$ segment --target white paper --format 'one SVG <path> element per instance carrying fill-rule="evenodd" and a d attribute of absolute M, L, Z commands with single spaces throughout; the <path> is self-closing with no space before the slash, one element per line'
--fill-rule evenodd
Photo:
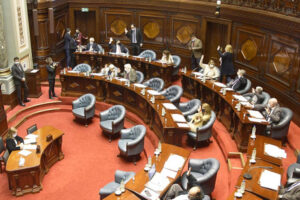
<path fill-rule="evenodd" d="M 241 105 L 249 107 L 252 107 L 252 104 L 248 102 L 241 102 L 240 101 Z"/>
<path fill-rule="evenodd" d="M 100 73 L 91 73 L 91 75 L 96 76 L 104 76 L 104 74 Z"/>
<path fill-rule="evenodd" d="M 247 110 L 247 111 L 250 115 L 252 117 L 260 119 L 264 119 L 264 117 L 259 111 L 253 110 Z"/>
<path fill-rule="evenodd" d="M 193 72 L 191 73 L 198 76 L 202 76 L 203 74 L 200 72 Z"/>
<path fill-rule="evenodd" d="M 259 181 L 261 187 L 264 187 L 270 189 L 275 190 L 277 191 L 279 186 L 280 186 L 281 179 L 281 175 L 277 173 L 269 171 L 270 170 L 264 170 L 261 174 Z"/>
<path fill-rule="evenodd" d="M 29 134 L 24 137 L 27 139 L 32 139 L 32 138 L 36 139 L 38 136 L 39 135 L 33 134 Z"/>
<path fill-rule="evenodd" d="M 69 73 L 81 73 L 78 71 L 68 70 L 70 71 L 66 71 Z"/>
<path fill-rule="evenodd" d="M 228 87 L 226 85 L 220 82 L 215 82 L 214 84 L 219 87 L 226 88 L 224 87 Z"/>
<path fill-rule="evenodd" d="M 248 102 L 248 100 L 246 98 L 241 95 L 233 95 L 234 98 L 241 102 Z"/>
<path fill-rule="evenodd" d="M 249 117 L 248 119 L 250 120 L 248 121 L 260 123 L 264 122 L 268 122 L 264 119 L 260 119 Z"/>
<path fill-rule="evenodd" d="M 170 103 L 163 103 L 163 105 L 166 109 L 171 110 L 177 110 L 177 108 L 178 107 L 174 106 L 174 104 Z"/>
<path fill-rule="evenodd" d="M 144 84 L 135 83 L 134 86 L 141 88 L 146 88 L 148 86 L 142 85 Z"/>
<path fill-rule="evenodd" d="M 26 150 L 22 150 L 18 152 L 19 154 L 25 156 L 25 157 L 32 153 L 31 151 Z"/>
<path fill-rule="evenodd" d="M 19 165 L 20 167 L 24 166 L 25 162 L 25 158 L 21 157 L 20 157 L 19 161 Z"/>
<path fill-rule="evenodd" d="M 229 87 L 225 88 L 226 91 L 235 91 L 231 88 L 227 88 Z"/>
<path fill-rule="evenodd" d="M 30 71 L 32 72 L 30 73 L 35 73 L 39 70 L 36 69 L 34 69 Z"/>
<path fill-rule="evenodd" d="M 163 168 L 161 172 L 160 173 L 164 176 L 169 177 L 174 179 L 176 177 L 177 173 L 176 171 L 173 171 L 166 168 Z"/>
<path fill-rule="evenodd" d="M 181 167 L 182 169 L 184 162 L 185 161 L 183 157 L 175 154 L 171 154 L 166 162 L 165 161 L 164 168 L 177 172 Z"/>
<path fill-rule="evenodd" d="M 179 114 L 171 114 L 172 117 L 175 122 L 184 122 L 182 123 L 186 122 L 186 120 L 183 115 Z"/>
<path fill-rule="evenodd" d="M 149 200 L 155 200 L 159 199 L 159 193 L 156 192 L 148 188 L 145 188 L 141 193 L 140 195 Z M 147 194 L 146 192 L 147 190 Z"/>
<path fill-rule="evenodd" d="M 189 125 L 186 123 L 177 123 L 178 127 L 185 128 L 189 128 Z"/>
<path fill-rule="evenodd" d="M 147 94 L 148 93 L 151 95 L 160 95 L 160 93 L 154 90 L 147 90 Z"/>
<path fill-rule="evenodd" d="M 118 78 L 119 81 L 124 82 L 128 81 L 128 79 L 124 78 Z"/>
<path fill-rule="evenodd" d="M 23 146 L 23 150 L 36 150 L 37 146 L 38 145 L 24 144 Z"/>
<path fill-rule="evenodd" d="M 145 188 L 146 187 L 156 192 L 160 192 L 164 190 L 168 185 L 170 183 L 169 179 L 161 174 L 162 173 L 156 172 L 152 179 L 147 183 L 145 184 Z"/>
<path fill-rule="evenodd" d="M 284 149 L 282 149 L 277 146 L 270 144 L 265 144 L 264 147 L 264 151 L 267 155 L 277 158 L 286 158 L 287 156 L 287 155 Z"/>

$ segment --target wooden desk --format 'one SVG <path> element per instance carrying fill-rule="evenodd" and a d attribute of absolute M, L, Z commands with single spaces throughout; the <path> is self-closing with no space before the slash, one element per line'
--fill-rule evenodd
<path fill-rule="evenodd" d="M 162 114 L 161 116 L 163 103 L 171 103 L 163 96 L 156 96 L 155 105 L 150 101 L 151 95 L 147 95 L 147 90 L 143 96 L 141 93 L 142 88 L 135 87 L 132 83 L 129 87 L 124 85 L 124 82 L 114 79 L 111 81 L 107 80 L 104 76 L 100 77 L 101 76 L 88 77 L 81 73 L 68 73 L 60 75 L 62 86 L 62 96 L 80 96 L 87 93 L 91 93 L 96 96 L 97 100 L 115 104 L 120 104 L 125 106 L 129 110 L 137 115 L 148 124 L 162 142 L 181 146 L 182 140 L 182 136 L 190 129 L 178 127 L 177 123 L 172 118 L 171 114 L 183 114 L 178 110 L 166 110 L 166 114 L 163 118 Z"/>
<path fill-rule="evenodd" d="M 77 64 L 84 63 L 88 63 L 94 70 L 98 65 L 101 69 L 106 63 L 111 63 L 123 70 L 124 66 L 124 64 L 129 63 L 131 64 L 134 69 L 143 72 L 145 79 L 149 79 L 153 77 L 158 77 L 162 78 L 165 82 L 165 86 L 170 86 L 172 83 L 172 79 L 173 65 L 161 64 L 163 63 L 152 61 L 150 62 L 145 60 L 144 58 L 139 58 L 132 56 L 124 56 L 113 54 L 106 53 L 102 54 L 91 52 L 85 51 L 87 52 L 75 52 L 76 60 Z"/>
<path fill-rule="evenodd" d="M 163 143 L 162 146 L 162 152 L 157 159 L 154 155 L 152 158 L 152 163 L 156 165 L 156 170 L 157 172 L 161 172 L 165 163 L 171 154 L 176 154 L 182 156 L 185 160 L 185 162 L 183 166 L 184 167 L 188 158 L 190 154 L 190 151 L 184 149 L 176 146 Z M 143 170 L 142 170 L 135 175 L 135 182 L 131 179 L 130 181 L 126 183 L 125 188 L 127 188 L 136 192 L 141 193 L 145 187 L 144 186 L 149 180 L 148 173 Z M 120 196 L 116 196 L 114 193 L 105 198 L 105 200 L 127 199 L 134 200 L 138 200 L 139 198 L 133 194 L 133 193 L 128 190 L 127 190 Z M 176 177 L 174 178 L 175 179 L 169 178 L 170 182 L 168 186 L 165 190 L 160 193 L 160 198 L 164 194 L 173 183 L 180 177 L 182 170 L 181 168 L 177 173 Z"/>
<path fill-rule="evenodd" d="M 39 154 L 36 153 L 36 150 L 28 150 L 33 152 L 25 158 L 25 164 L 23 167 L 19 167 L 19 160 L 21 156 L 17 151 L 13 151 L 10 155 L 6 167 L 6 171 L 8 176 L 9 188 L 14 196 L 20 196 L 26 193 L 32 193 L 39 192 L 42 188 L 42 184 L 41 182 L 45 174 L 49 171 L 50 167 L 58 161 L 63 159 L 64 155 L 62 151 L 62 140 L 63 132 L 51 126 L 45 126 L 33 133 L 34 134 L 38 135 L 37 140 L 37 144 L 40 145 L 40 150 L 41 150 Z M 51 133 L 53 140 L 49 142 L 46 141 L 46 137 Z"/>
<path fill-rule="evenodd" d="M 28 86 L 28 97 L 33 98 L 37 98 L 41 96 L 42 94 L 41 90 L 40 75 L 40 69 L 37 69 L 37 71 L 33 71 L 33 69 L 27 69 L 25 73 L 26 78 L 26 82 Z"/>
<path fill-rule="evenodd" d="M 264 133 L 267 123 L 260 123 L 252 122 L 248 119 L 248 115 L 246 107 L 241 106 L 241 111 L 238 111 L 235 107 L 238 102 L 234 99 L 233 95 L 238 93 L 231 91 L 227 91 L 225 97 L 220 91 L 220 87 L 216 86 L 212 80 L 208 80 L 204 83 L 199 79 L 198 79 L 189 71 L 185 74 L 181 72 L 182 78 L 182 86 L 184 90 L 184 95 L 190 98 L 197 98 L 204 102 L 209 103 L 212 107 L 216 114 L 218 118 L 224 125 L 231 134 L 235 141 L 239 150 L 246 153 L 247 149 L 249 136 L 251 134 L 253 126 L 256 126 L 257 133 Z"/>

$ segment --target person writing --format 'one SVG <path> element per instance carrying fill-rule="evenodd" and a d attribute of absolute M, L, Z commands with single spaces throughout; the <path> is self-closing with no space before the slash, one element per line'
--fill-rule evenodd
<path fill-rule="evenodd" d="M 122 44 L 121 44 L 120 40 L 116 40 L 114 45 L 113 42 L 114 41 L 112 37 L 111 37 L 109 42 L 109 46 L 110 52 L 118 54 L 125 53 L 129 53 L 126 47 Z"/>
<path fill-rule="evenodd" d="M 58 97 L 55 94 L 54 87 L 55 89 L 55 81 L 56 71 L 57 63 L 53 62 L 52 58 L 50 57 L 49 56 L 46 60 L 47 66 L 46 66 L 48 74 L 49 90 L 49 99 L 53 99 L 53 97 Z"/>
<path fill-rule="evenodd" d="M 223 80 L 224 75 L 226 78 L 226 82 L 229 82 L 230 80 L 230 76 L 234 74 L 233 56 L 233 52 L 232 47 L 230 44 L 227 44 L 225 48 L 225 52 L 223 54 L 219 45 L 217 48 L 217 50 L 221 59 L 220 58 L 221 68 L 220 70 L 221 72 L 219 80 L 221 83 Z"/>
<path fill-rule="evenodd" d="M 206 103 L 205 103 L 201 106 L 199 106 L 198 111 L 198 112 L 191 116 L 191 119 L 189 123 L 190 129 L 193 132 L 197 132 L 197 128 L 200 127 L 201 127 L 206 124 L 209 120 L 211 116 L 211 107 Z"/>
<path fill-rule="evenodd" d="M 164 50 L 162 54 L 161 62 L 169 65 L 174 64 L 173 58 L 170 52 L 171 51 L 165 50 Z"/>
<path fill-rule="evenodd" d="M 18 137 L 17 130 L 13 127 L 11 127 L 8 131 L 6 141 L 6 147 L 9 153 L 9 155 L 12 151 L 24 149 L 23 148 L 24 139 L 19 136 Z"/>
<path fill-rule="evenodd" d="M 220 75 L 219 69 L 215 66 L 215 63 L 211 58 L 208 64 L 204 64 L 203 62 L 204 56 L 203 54 L 201 57 L 201 59 L 199 64 L 200 66 L 203 70 L 203 76 L 207 77 L 205 78 L 213 79 L 217 79 Z"/>

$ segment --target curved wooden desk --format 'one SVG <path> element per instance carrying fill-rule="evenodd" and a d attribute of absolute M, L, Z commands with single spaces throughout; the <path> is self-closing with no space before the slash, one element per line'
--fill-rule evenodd
<path fill-rule="evenodd" d="M 40 153 L 36 154 L 36 150 L 27 150 L 33 152 L 27 156 L 23 156 L 25 159 L 25 163 L 23 167 L 19 167 L 19 160 L 21 156 L 19 153 L 17 153 L 21 151 L 13 151 L 10 155 L 6 167 L 6 171 L 8 176 L 9 188 L 14 196 L 20 196 L 26 193 L 33 193 L 38 192 L 42 190 L 42 186 L 41 182 L 44 176 L 49 170 L 49 168 L 59 160 L 62 160 L 64 157 L 61 147 L 62 147 L 62 137 L 64 134 L 63 132 L 51 126 L 45 126 L 33 133 L 34 134 L 38 135 L 36 140 L 38 145 L 40 145 Z M 50 133 L 53 138 L 50 142 L 46 142 L 46 138 Z"/>
<path fill-rule="evenodd" d="M 216 86 L 212 80 L 208 80 L 204 83 L 199 79 L 192 75 L 191 70 L 186 73 L 181 73 L 182 77 L 182 86 L 184 90 L 184 95 L 190 98 L 196 98 L 201 99 L 202 102 L 206 102 L 210 104 L 220 120 L 232 135 L 235 140 L 239 150 L 245 152 L 247 151 L 248 141 L 249 135 L 251 134 L 253 125 L 256 125 L 256 133 L 260 133 L 263 134 L 268 123 L 266 122 L 261 123 L 253 122 L 248 119 L 248 113 L 246 108 L 242 106 L 240 112 L 235 108 L 238 101 L 234 100 L 233 95 L 238 93 L 231 91 L 227 91 L 225 97 L 220 91 L 220 87 Z"/>
<path fill-rule="evenodd" d="M 142 88 L 135 87 L 132 83 L 129 87 L 124 85 L 124 82 L 114 79 L 111 82 L 102 76 L 87 77 L 82 73 L 68 73 L 64 74 L 60 74 L 60 77 L 62 85 L 62 96 L 80 96 L 87 93 L 93 93 L 99 101 L 105 101 L 111 103 L 124 105 L 129 110 L 136 114 L 148 124 L 154 131 L 160 140 L 163 142 L 180 146 L 182 141 L 182 136 L 190 129 L 179 127 L 170 114 L 183 114 L 178 110 L 169 110 L 165 109 L 166 113 L 164 117 L 161 115 L 162 111 L 163 103 L 171 103 L 163 96 L 157 96 L 154 104 L 150 101 L 151 95 L 142 95 L 141 92 Z"/>
<path fill-rule="evenodd" d="M 110 63 L 114 64 L 122 70 L 123 70 L 123 68 L 124 64 L 129 63 L 133 66 L 133 68 L 144 73 L 145 79 L 148 79 L 152 77 L 158 77 L 162 78 L 165 82 L 166 87 L 167 86 L 171 85 L 172 81 L 172 79 L 171 81 L 173 69 L 173 65 L 169 65 L 160 63 L 161 62 L 151 61 L 152 62 L 147 61 L 143 58 L 139 58 L 134 56 L 129 55 L 128 57 L 126 56 L 119 55 L 107 53 L 103 53 L 105 54 L 91 52 L 85 51 L 87 52 L 75 52 L 77 64 L 82 63 L 87 63 L 93 67 L 91 68 L 95 68 L 97 66 L 104 67 L 105 64 Z"/>

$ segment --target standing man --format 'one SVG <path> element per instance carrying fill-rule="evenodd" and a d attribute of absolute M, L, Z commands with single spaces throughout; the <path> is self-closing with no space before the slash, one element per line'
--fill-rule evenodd
<path fill-rule="evenodd" d="M 47 66 L 46 66 L 48 74 L 49 90 L 49 99 L 53 99 L 53 97 L 56 97 L 54 89 L 55 87 L 55 83 L 56 69 L 57 63 L 54 63 L 51 57 L 48 57 L 46 60 Z"/>
<path fill-rule="evenodd" d="M 66 55 L 66 61 L 67 67 L 68 69 L 71 65 L 71 56 L 70 45 L 73 38 L 71 36 L 71 32 L 70 28 L 67 28 L 66 31 L 66 33 L 64 37 L 64 47 Z"/>
<path fill-rule="evenodd" d="M 131 25 L 131 29 L 129 32 L 126 27 L 125 30 L 125 32 L 126 36 L 130 39 L 132 48 L 132 51 L 133 55 L 138 55 L 140 53 L 142 45 L 143 45 L 143 36 L 139 28 L 136 28 L 134 24 Z"/>
<path fill-rule="evenodd" d="M 110 37 L 109 46 L 108 44 L 110 51 L 110 52 L 118 54 L 124 53 L 128 53 L 127 48 L 122 44 L 121 44 L 120 40 L 116 40 L 114 45 L 113 43 L 113 39 L 114 38 Z"/>
<path fill-rule="evenodd" d="M 192 70 L 193 70 L 199 66 L 199 64 L 202 54 L 202 41 L 199 39 L 193 34 L 189 43 L 188 44 L 188 49 L 192 51 L 191 66 Z"/>
<path fill-rule="evenodd" d="M 83 36 L 84 35 L 80 32 L 79 28 L 76 28 L 76 32 L 75 32 L 74 36 L 77 46 L 81 46 L 82 44 L 82 39 L 89 39 L 87 37 Z"/>
<path fill-rule="evenodd" d="M 25 74 L 23 69 L 20 63 L 19 64 L 19 59 L 20 58 L 16 57 L 14 59 L 14 64 L 11 69 L 12 70 L 12 74 L 14 82 L 16 88 L 18 101 L 19 105 L 24 106 L 25 106 L 24 102 L 28 102 L 31 101 L 27 98 L 28 94 L 28 87 L 25 81 Z M 21 89 L 24 88 L 24 97 L 22 102 L 22 98 Z"/>

